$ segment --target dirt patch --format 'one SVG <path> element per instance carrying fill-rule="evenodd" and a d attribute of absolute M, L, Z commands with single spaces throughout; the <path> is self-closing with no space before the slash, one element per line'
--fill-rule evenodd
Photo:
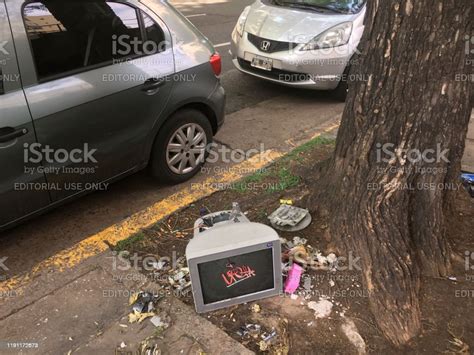
<path fill-rule="evenodd" d="M 468 354 L 474 350 L 474 253 L 474 241 L 471 234 L 474 229 L 474 202 L 463 189 L 459 194 L 458 203 L 450 218 L 449 238 L 454 249 L 453 274 L 451 279 L 423 278 L 421 298 L 423 325 L 422 334 L 403 349 L 397 349 L 385 340 L 377 326 L 369 308 L 367 291 L 362 287 L 362 276 L 357 269 L 336 272 L 329 270 L 306 270 L 297 297 L 281 296 L 232 307 L 203 315 L 251 350 L 258 352 L 266 351 L 275 354 L 295 353 L 348 354 L 372 353 L 377 354 L 459 353 Z M 192 235 L 193 222 L 199 217 L 201 209 L 212 211 L 231 209 L 232 202 L 238 201 L 251 221 L 268 224 L 267 216 L 279 206 L 280 199 L 292 199 L 297 206 L 308 190 L 305 183 L 311 176 L 311 166 L 329 156 L 334 147 L 329 141 L 321 140 L 304 146 L 272 166 L 236 185 L 232 189 L 219 192 L 194 204 L 135 236 L 133 242 L 120 245 L 118 249 L 125 249 L 141 255 L 168 256 L 175 254 L 177 258 L 184 256 L 185 248 Z M 324 255 L 332 252 L 327 231 L 328 216 L 313 215 L 313 222 L 309 227 L 298 233 L 279 232 L 280 237 L 291 240 L 296 236 L 307 239 L 312 248 L 321 250 Z M 267 350 L 261 342 L 262 336 L 270 336 L 273 331 L 277 331 Z M 194 302 L 189 292 L 182 295 L 182 300 L 190 305 Z M 330 312 L 316 313 L 316 307 L 326 307 L 330 303 Z M 244 331 L 247 325 L 260 327 L 259 331 Z"/>

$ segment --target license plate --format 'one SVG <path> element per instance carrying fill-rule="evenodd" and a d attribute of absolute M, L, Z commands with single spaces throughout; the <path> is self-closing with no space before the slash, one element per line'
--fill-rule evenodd
<path fill-rule="evenodd" d="M 273 67 L 273 59 L 257 56 L 256 56 L 252 59 L 251 66 L 253 67 L 264 70 L 269 71 L 271 71 Z"/>

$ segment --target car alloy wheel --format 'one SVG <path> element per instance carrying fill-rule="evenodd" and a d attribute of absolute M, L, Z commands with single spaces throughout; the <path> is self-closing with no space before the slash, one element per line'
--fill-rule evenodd
<path fill-rule="evenodd" d="M 199 125 L 195 123 L 189 123 L 178 128 L 172 135 L 167 145 L 166 152 L 166 159 L 168 167 L 173 173 L 180 175 L 185 175 L 193 171 L 204 161 L 205 157 L 207 142 L 207 138 L 205 130 Z"/>

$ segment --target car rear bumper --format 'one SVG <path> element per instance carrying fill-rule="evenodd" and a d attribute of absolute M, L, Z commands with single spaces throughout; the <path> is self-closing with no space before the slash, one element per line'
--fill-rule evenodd
<path fill-rule="evenodd" d="M 247 32 L 241 37 L 234 33 L 231 44 L 231 53 L 234 66 L 240 71 L 250 75 L 281 84 L 293 87 L 321 90 L 333 90 L 338 86 L 348 64 L 354 53 L 348 46 L 341 46 L 336 49 L 308 51 L 304 51 L 300 50 L 303 44 L 293 49 L 271 53 L 264 52 L 260 50 L 248 40 Z M 255 56 L 270 58 L 273 62 L 273 69 L 270 71 L 256 68 L 251 65 L 252 60 Z"/>

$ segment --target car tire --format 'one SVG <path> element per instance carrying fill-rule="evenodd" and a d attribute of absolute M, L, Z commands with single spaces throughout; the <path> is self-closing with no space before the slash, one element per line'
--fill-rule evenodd
<path fill-rule="evenodd" d="M 152 176 L 161 182 L 168 184 L 177 184 L 187 181 L 199 172 L 204 164 L 207 153 L 207 148 L 213 139 L 212 127 L 210 121 L 202 112 L 192 109 L 183 109 L 175 113 L 168 119 L 160 130 L 154 144 L 150 163 Z M 195 139 L 189 140 L 191 134 Z"/>

